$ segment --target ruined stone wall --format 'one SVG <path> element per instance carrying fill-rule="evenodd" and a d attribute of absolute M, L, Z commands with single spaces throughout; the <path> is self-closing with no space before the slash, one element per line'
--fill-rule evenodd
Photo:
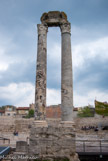
<path fill-rule="evenodd" d="M 8 116 L 0 116 L 0 132 L 14 132 L 15 129 L 20 132 L 28 132 L 31 124 L 32 124 L 33 119 L 34 120 L 33 118 L 29 119 L 19 118 Z M 82 126 L 89 126 L 90 124 L 90 126 L 94 125 L 92 126 L 108 125 L 108 117 L 103 117 L 105 118 L 101 117 L 97 118 L 93 117 L 88 118 L 88 117 L 86 118 L 76 118 L 74 119 L 76 126 L 77 131 L 79 128 L 80 130 Z M 47 117 L 47 121 L 50 123 L 48 124 L 54 124 L 59 122 L 60 120 L 60 118 L 53 118 L 49 117 L 48 119 Z M 51 110 L 49 115 L 51 116 L 52 115 L 52 111 Z"/>
<path fill-rule="evenodd" d="M 15 130 L 21 132 L 25 132 L 29 131 L 29 128 L 33 120 L 34 119 L 29 119 L 19 118 L 8 116 L 0 116 L 0 132 L 14 132 Z"/>
<path fill-rule="evenodd" d="M 0 137 L 6 138 L 10 140 L 10 144 L 8 141 L 8 140 L 4 142 L 1 138 L 0 142 L 0 146 L 7 146 L 16 147 L 16 142 L 19 141 L 27 141 L 27 139 L 29 136 L 30 128 L 31 124 L 34 119 L 29 119 L 17 118 L 9 116 L 0 116 Z M 15 135 L 14 135 L 15 130 L 16 132 L 17 130 L 18 134 L 17 136 Z"/>
<path fill-rule="evenodd" d="M 16 141 L 26 141 L 29 136 L 30 132 L 30 129 L 32 122 L 35 119 L 29 119 L 17 118 L 9 116 L 0 116 L 0 137 L 4 137 L 10 139 L 10 146 L 15 147 L 16 145 Z M 84 140 L 91 139 L 108 139 L 108 130 L 100 130 L 97 132 L 96 132 L 93 130 L 86 130 L 88 131 L 81 130 L 81 127 L 84 126 L 88 126 L 90 125 L 97 126 L 101 124 L 102 125 L 108 125 L 108 117 L 102 118 L 103 117 L 97 118 L 92 117 L 90 118 L 77 118 L 75 119 L 76 129 L 76 139 L 86 139 Z M 56 126 L 59 124 L 61 119 L 59 118 L 57 119 L 56 117 L 55 119 L 47 118 L 47 121 L 49 125 Z M 13 133 L 15 130 L 18 131 L 18 136 L 14 136 Z M 1 140 L 0 145 L 3 145 L 3 143 Z"/>
<path fill-rule="evenodd" d="M 76 128 L 79 129 L 81 129 L 82 126 L 103 126 L 108 125 L 108 117 L 104 117 L 104 119 L 101 115 L 101 117 L 96 117 L 98 118 L 93 117 L 81 118 L 75 118 L 74 120 L 76 124 Z"/>
<path fill-rule="evenodd" d="M 104 141 L 104 139 L 108 140 L 108 130 L 104 130 L 100 129 L 97 131 L 93 130 L 95 129 L 85 130 L 81 130 L 82 126 L 87 126 L 85 127 L 89 126 L 93 126 L 96 127 L 96 126 L 98 127 L 105 126 L 107 125 L 108 127 L 108 117 L 102 118 L 102 116 L 98 118 L 93 117 L 87 118 L 77 118 L 75 119 L 76 127 L 76 139 L 81 140 L 98 140 L 103 139 Z"/>

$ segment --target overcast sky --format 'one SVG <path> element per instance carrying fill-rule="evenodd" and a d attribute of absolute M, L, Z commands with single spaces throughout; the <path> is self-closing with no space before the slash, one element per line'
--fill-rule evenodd
<path fill-rule="evenodd" d="M 63 11 L 67 14 L 69 22 L 71 23 L 71 31 L 72 51 L 73 67 L 74 105 L 76 107 L 84 106 L 89 104 L 94 105 L 95 98 L 99 101 L 108 101 L 108 0 L 0 0 L 0 106 L 4 105 L 29 106 L 29 104 L 34 102 L 34 100 L 36 69 L 37 43 L 37 24 L 41 23 L 40 20 L 41 15 L 45 12 L 58 10 L 59 11 Z M 47 40 L 47 56 L 48 54 L 47 63 L 47 105 L 56 104 L 62 103 L 61 102 L 60 90 L 61 86 L 61 34 L 59 28 L 49 28 Z"/>

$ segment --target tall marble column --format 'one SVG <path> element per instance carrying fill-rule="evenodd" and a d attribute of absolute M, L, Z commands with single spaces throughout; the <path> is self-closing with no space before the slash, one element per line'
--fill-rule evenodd
<path fill-rule="evenodd" d="M 61 100 L 62 116 L 62 121 L 72 121 L 73 105 L 73 90 L 72 73 L 72 64 L 71 47 L 71 28 L 70 23 L 65 23 L 60 26 L 61 30 L 62 38 L 61 42 L 62 40 L 62 71 L 61 75 L 62 74 L 61 79 L 62 83 L 61 81 Z"/>
<path fill-rule="evenodd" d="M 47 53 L 47 35 L 48 27 L 47 25 L 39 24 L 37 25 L 38 31 L 38 38 L 37 55 L 37 64 L 36 77 L 36 81 L 35 98 L 35 119 L 38 120 L 45 120 L 46 114 L 46 75 Z"/>

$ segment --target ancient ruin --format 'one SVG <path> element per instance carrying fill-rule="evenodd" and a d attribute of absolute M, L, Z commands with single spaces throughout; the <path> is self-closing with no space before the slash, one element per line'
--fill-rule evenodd
<path fill-rule="evenodd" d="M 41 20 L 41 24 L 37 24 L 38 32 L 38 37 L 37 58 L 37 63 L 36 80 L 35 101 L 35 120 L 33 123 L 31 130 L 30 137 L 29 154 L 37 156 L 38 158 L 42 160 L 47 159 L 51 160 L 51 161 L 55 159 L 62 159 L 66 158 L 70 160 L 71 161 L 79 161 L 78 156 L 75 151 L 75 124 L 74 124 L 72 115 L 73 111 L 73 97 L 72 76 L 72 67 L 71 46 L 71 26 L 67 19 L 67 15 L 63 12 L 55 11 L 50 11 L 52 12 L 45 13 L 42 15 Z M 47 35 L 48 27 L 53 27 L 55 26 L 59 26 L 61 30 L 62 52 L 62 60 L 61 65 L 62 63 L 62 71 L 61 92 L 61 104 L 62 116 L 61 120 L 58 124 L 54 125 L 49 125 L 46 120 L 46 65 L 47 59 L 46 61 L 47 55 Z"/>
<path fill-rule="evenodd" d="M 41 161 L 47 160 L 48 161 L 70 161 L 79 161 L 78 156 L 76 153 L 75 136 L 75 125 L 73 121 L 73 98 L 72 75 L 72 68 L 71 45 L 71 27 L 69 22 L 68 22 L 66 14 L 64 12 L 54 11 L 50 11 L 52 12 L 45 13 L 42 15 L 41 20 L 41 24 L 37 24 L 38 32 L 38 36 L 37 59 L 37 65 L 36 78 L 35 101 L 35 119 L 31 125 L 29 141 L 29 146 L 24 142 L 20 141 L 22 142 L 17 143 L 15 156 L 16 155 L 17 156 L 20 154 L 22 154 L 34 157 Z M 51 123 L 46 120 L 46 79 L 47 45 L 47 35 L 48 27 L 56 27 L 54 26 L 59 26 L 61 30 L 62 52 L 62 60 L 61 64 L 62 64 L 61 94 L 61 110 L 62 112 L 60 121 L 55 123 Z M 18 146 L 22 146 L 22 150 L 20 153 L 20 147 Z M 29 160 L 35 160 L 30 158 L 29 158 Z"/>
<path fill-rule="evenodd" d="M 71 26 L 67 19 L 67 17 L 65 13 L 64 12 L 52 11 L 53 12 L 44 13 L 41 18 L 41 22 L 43 23 L 37 25 L 38 31 L 38 40 L 37 63 L 36 81 L 35 106 L 35 116 L 36 120 L 45 120 L 46 112 L 46 69 L 47 45 L 47 35 L 48 27 L 59 26 L 61 30 L 62 52 L 62 63 L 61 61 L 62 67 L 62 73 L 61 92 L 61 96 L 62 116 L 62 121 L 72 121 L 73 102 L 73 98 L 72 75 L 72 67 L 71 48 Z"/>

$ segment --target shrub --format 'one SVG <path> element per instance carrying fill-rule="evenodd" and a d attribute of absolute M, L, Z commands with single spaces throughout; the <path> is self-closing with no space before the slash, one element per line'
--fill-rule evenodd
<path fill-rule="evenodd" d="M 78 112 L 78 116 L 81 117 L 94 117 L 94 110 L 90 108 L 87 106 L 86 106 L 79 111 Z"/>
<path fill-rule="evenodd" d="M 34 110 L 32 109 L 30 109 L 28 115 L 24 117 L 26 118 L 29 118 L 34 117 Z"/>

